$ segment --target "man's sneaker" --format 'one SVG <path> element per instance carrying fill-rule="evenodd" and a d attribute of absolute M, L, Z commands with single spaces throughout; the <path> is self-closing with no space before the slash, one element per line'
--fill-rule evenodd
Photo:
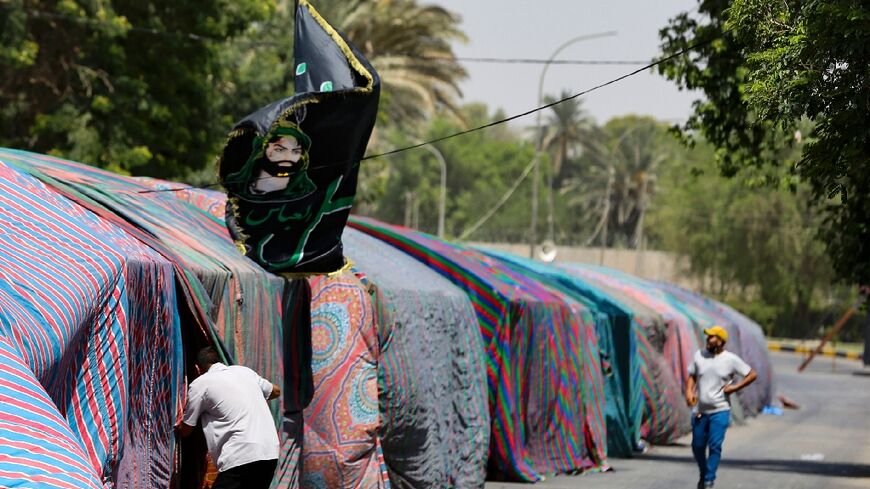
<path fill-rule="evenodd" d="M 706 481 L 703 487 L 706 489 L 713 488 L 714 486 L 714 481 Z"/>
<path fill-rule="evenodd" d="M 706 488 L 706 484 L 704 480 L 702 479 L 701 481 L 700 479 L 697 485 L 697 489 L 704 489 Z"/>

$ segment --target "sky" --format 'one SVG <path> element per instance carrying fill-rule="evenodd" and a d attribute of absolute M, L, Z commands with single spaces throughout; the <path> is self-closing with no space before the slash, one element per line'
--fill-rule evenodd
<path fill-rule="evenodd" d="M 469 43 L 454 45 L 457 57 L 531 58 L 547 59 L 560 44 L 579 36 L 616 30 L 615 36 L 582 41 L 567 47 L 556 59 L 601 60 L 648 60 L 659 53 L 658 31 L 677 13 L 697 8 L 695 0 L 457 0 L 429 0 L 423 2 L 442 6 L 462 17 L 460 27 L 468 35 Z M 603 123 L 613 117 L 628 114 L 645 114 L 670 122 L 683 122 L 691 111 L 691 104 L 698 94 L 679 90 L 673 83 L 648 70 L 625 80 L 593 92 L 583 98 L 584 106 L 597 122 Z M 464 102 L 485 102 L 491 109 L 503 108 L 509 116 L 537 107 L 537 90 L 543 65 L 517 64 L 497 64 L 464 62 L 470 76 L 461 86 Z M 544 94 L 558 95 L 562 90 L 576 93 L 635 70 L 643 65 L 616 66 L 552 65 L 545 76 Z M 534 125 L 534 114 L 516 122 L 521 126 Z"/>

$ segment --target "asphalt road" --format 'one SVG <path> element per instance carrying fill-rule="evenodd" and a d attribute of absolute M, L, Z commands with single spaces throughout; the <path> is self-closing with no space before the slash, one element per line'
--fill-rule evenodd
<path fill-rule="evenodd" d="M 817 358 L 801 375 L 795 371 L 802 357 L 792 353 L 772 353 L 777 390 L 800 404 L 802 408 L 796 411 L 786 410 L 783 416 L 761 415 L 740 426 L 732 426 L 727 434 L 723 450 L 723 461 L 718 473 L 716 488 L 777 489 L 831 489 L 870 488 L 870 376 L 853 374 L 862 369 L 859 362 L 838 359 L 832 370 L 832 358 Z M 576 476 L 557 476 L 534 485 L 495 482 L 486 484 L 486 489 L 576 489 L 618 488 L 661 489 L 696 488 L 698 473 L 690 449 L 690 437 L 684 437 L 676 446 L 654 447 L 647 453 L 633 459 L 610 459 L 614 471 L 606 473 L 593 473 Z"/>

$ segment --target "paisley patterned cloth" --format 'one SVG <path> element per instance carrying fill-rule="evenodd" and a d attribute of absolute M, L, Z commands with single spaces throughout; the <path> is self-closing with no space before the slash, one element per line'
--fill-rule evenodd
<path fill-rule="evenodd" d="M 331 277 L 321 276 L 309 279 L 312 293 L 311 317 L 312 349 L 312 372 L 314 380 L 314 396 L 304 413 L 304 433 L 302 487 L 316 489 L 348 488 L 373 489 L 386 487 L 388 482 L 379 458 L 380 442 L 377 435 L 379 425 L 377 372 L 379 349 L 372 301 L 365 288 L 354 274 L 348 271 Z M 278 487 L 289 486 L 290 482 L 286 476 L 281 476 Z"/>

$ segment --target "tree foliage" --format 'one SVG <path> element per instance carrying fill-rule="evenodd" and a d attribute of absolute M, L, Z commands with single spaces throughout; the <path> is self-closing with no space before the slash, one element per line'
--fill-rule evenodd
<path fill-rule="evenodd" d="M 840 277 L 851 282 L 870 283 L 870 160 L 870 30 L 870 9 L 860 0 L 779 1 L 747 0 L 700 0 L 697 18 L 685 13 L 672 20 L 669 26 L 661 31 L 664 55 L 670 55 L 697 43 L 702 45 L 661 65 L 661 72 L 684 88 L 701 90 L 707 100 L 696 101 L 694 114 L 683 129 L 683 135 L 700 134 L 716 148 L 716 157 L 724 174 L 731 176 L 741 169 L 750 168 L 761 181 L 794 183 L 794 179 L 776 168 L 784 165 L 810 184 L 813 200 L 825 212 L 821 228 L 829 253 Z M 801 154 L 793 161 L 784 156 L 795 142 L 794 133 L 809 123 L 811 131 Z"/>
<path fill-rule="evenodd" d="M 220 1 L 182 2 L 157 0 L 147 1 L 116 0 L 108 2 L 90 0 L 16 1 L 0 6 L 0 66 L 5 74 L 0 81 L 0 144 L 56 154 L 116 170 L 159 177 L 177 176 L 183 168 L 201 168 L 207 163 L 221 129 L 215 109 L 216 54 L 223 40 L 241 33 L 251 22 L 267 17 L 274 11 L 274 3 L 249 0 L 228 3 Z"/>
<path fill-rule="evenodd" d="M 382 122 L 388 125 L 404 126 L 406 131 L 433 117 L 441 110 L 458 117 L 458 100 L 461 96 L 458 83 L 467 76 L 466 70 L 455 60 L 452 46 L 454 42 L 466 42 L 466 36 L 459 26 L 460 17 L 441 7 L 419 3 L 415 0 L 328 0 L 321 3 L 325 13 L 353 41 L 378 71 L 383 81 Z"/>
<path fill-rule="evenodd" d="M 592 118 L 583 107 L 583 100 L 578 98 L 569 98 L 571 93 L 567 91 L 562 91 L 558 99 L 549 95 L 543 99 L 545 104 L 550 104 L 558 100 L 569 99 L 562 103 L 554 106 L 547 113 L 542 125 L 542 149 L 549 154 L 551 164 L 552 184 L 557 188 L 561 187 L 565 174 L 567 162 L 578 157 L 583 150 L 599 138 L 596 133 L 597 127 Z"/>
<path fill-rule="evenodd" d="M 676 144 L 668 134 L 666 125 L 650 117 L 638 116 L 625 116 L 612 119 L 602 126 L 587 131 L 580 144 L 581 150 L 579 156 L 571 165 L 563 185 L 557 189 L 569 215 L 586 217 L 587 238 L 582 244 L 596 244 L 605 246 L 640 247 L 644 231 L 644 217 L 657 192 L 658 171 L 662 163 L 677 157 Z"/>
<path fill-rule="evenodd" d="M 112 0 L 108 3 L 94 0 L 30 1 L 17 0 L 0 4 L 0 67 L 5 75 L 0 81 L 0 145 L 51 153 L 127 173 L 186 180 L 196 184 L 213 183 L 215 176 L 210 164 L 223 142 L 228 129 L 240 118 L 267 103 L 293 93 L 293 0 L 225 1 Z M 342 1 L 324 0 L 316 6 L 367 55 L 382 75 L 384 85 L 380 127 L 401 125 L 410 132 L 443 109 L 455 110 L 460 95 L 458 84 L 467 74 L 454 59 L 451 42 L 465 40 L 457 17 L 441 7 L 420 5 L 414 0 Z"/>
<path fill-rule="evenodd" d="M 534 156 L 534 146 L 504 125 L 485 131 L 480 131 L 458 138 L 449 139 L 436 144 L 434 150 L 442 153 L 447 165 L 447 193 L 446 234 L 450 237 L 458 237 L 495 206 L 503 195 L 514 185 Z M 437 229 L 437 217 L 440 194 L 440 169 L 436 156 L 422 148 L 363 163 L 363 170 L 373 165 L 379 170 L 366 173 L 373 182 L 366 184 L 377 189 L 369 194 L 370 201 L 359 210 L 393 223 L 410 225 L 434 234 Z M 507 202 L 467 239 L 482 241 L 522 242 L 526 240 L 529 220 L 530 185 L 526 184 L 520 186 Z M 433 119 L 423 132 L 422 138 L 432 139 L 456 132 L 463 127 L 451 116 L 441 116 Z M 484 105 L 472 104 L 461 109 L 461 117 L 470 124 L 481 125 L 502 117 L 500 113 L 491 114 Z M 407 133 L 397 128 L 386 136 L 390 144 L 400 146 L 413 142 Z"/>
<path fill-rule="evenodd" d="M 835 274 L 823 244 L 815 234 L 824 217 L 811 203 L 809 185 L 800 183 L 795 190 L 756 185 L 748 181 L 751 177 L 742 174 L 725 180 L 713 171 L 713 147 L 700 141 L 695 148 L 678 159 L 667 161 L 660 173 L 660 192 L 653 204 L 650 231 L 657 247 L 678 253 L 686 259 L 686 273 L 697 281 L 704 292 L 731 303 L 765 326 L 769 334 L 796 337 L 815 336 L 817 327 L 840 312 L 852 298 L 848 291 L 830 286 Z"/>

